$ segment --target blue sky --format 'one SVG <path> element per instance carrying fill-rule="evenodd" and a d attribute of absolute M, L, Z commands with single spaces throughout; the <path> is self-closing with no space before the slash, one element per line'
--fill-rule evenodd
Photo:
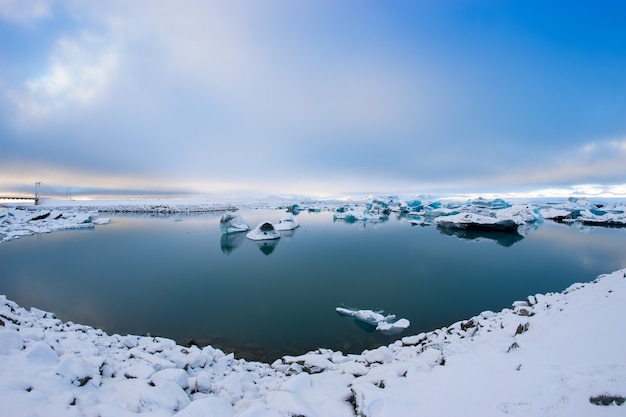
<path fill-rule="evenodd" d="M 281 194 L 396 193 L 500 193 L 588 187 L 626 193 L 626 3 L 617 1 L 328 1 L 160 1 L 0 0 L 0 191 L 32 187 L 35 180 L 61 192 L 118 191 Z"/>

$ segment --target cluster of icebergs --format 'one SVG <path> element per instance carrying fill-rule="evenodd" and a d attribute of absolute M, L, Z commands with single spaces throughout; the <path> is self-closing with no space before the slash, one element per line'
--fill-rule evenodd
<path fill-rule="evenodd" d="M 243 233 L 250 240 L 257 242 L 259 249 L 266 255 L 271 254 L 275 248 L 278 240 L 286 233 L 292 233 L 300 225 L 292 213 L 285 213 L 281 218 L 278 223 L 273 223 L 266 221 L 259 223 L 255 228 L 251 230 L 248 224 L 243 220 L 242 216 L 231 211 L 223 214 L 220 220 L 220 228 L 222 233 L 221 242 L 222 251 L 227 254 L 231 252 L 241 244 Z"/>
<path fill-rule="evenodd" d="M 552 220 L 563 223 L 576 223 L 591 226 L 626 227 L 626 204 L 622 203 L 604 204 L 594 203 L 586 199 L 580 199 L 572 197 L 562 203 L 546 205 L 541 208 L 540 212 L 543 218 Z"/>
<path fill-rule="evenodd" d="M 87 229 L 92 228 L 96 225 L 109 223 L 111 219 L 105 218 L 99 218 L 96 212 L 90 211 L 87 212 L 80 210 L 73 209 L 69 210 L 28 210 L 16 208 L 17 209 L 10 209 L 0 210 L 0 242 L 6 241 L 25 236 L 41 233 L 47 233 L 60 230 L 79 229 Z"/>
<path fill-rule="evenodd" d="M 232 212 L 225 212 L 220 219 L 220 228 L 223 234 L 229 234 L 234 233 L 247 232 L 246 237 L 251 240 L 272 240 L 281 238 L 280 231 L 290 231 L 295 229 L 300 226 L 292 213 L 285 213 L 278 223 L 273 223 L 266 221 L 259 223 L 254 229 L 250 230 L 250 228 L 240 215 Z"/>
<path fill-rule="evenodd" d="M 403 338 L 391 344 L 351 355 L 322 348 L 299 356 L 284 356 L 271 364 L 244 361 L 213 347 L 181 346 L 166 338 L 109 334 L 95 328 L 58 320 L 54 315 L 31 307 L 29 311 L 0 295 L 0 414 L 15 417 L 39 416 L 158 417 L 269 417 L 292 416 L 375 417 L 417 415 L 484 416 L 506 415 L 551 416 L 621 415 L 626 395 L 626 370 L 623 352 L 624 336 L 619 326 L 626 304 L 626 269 L 600 277 L 590 284 L 575 284 L 563 292 L 531 296 L 498 313 L 488 311 L 440 329 Z"/>
<path fill-rule="evenodd" d="M 435 225 L 441 230 L 485 231 L 518 233 L 530 230 L 545 219 L 569 223 L 578 223 L 586 225 L 611 226 L 626 226 L 626 205 L 622 203 L 603 204 L 593 203 L 586 199 L 571 198 L 561 203 L 539 203 L 513 204 L 500 199 L 488 200 L 479 198 L 461 202 L 457 201 L 449 202 L 428 198 L 405 201 L 396 197 L 372 197 L 365 203 L 356 203 L 342 204 L 334 209 L 334 219 L 351 223 L 359 221 L 376 223 L 386 221 L 393 212 L 407 218 L 412 225 Z"/>

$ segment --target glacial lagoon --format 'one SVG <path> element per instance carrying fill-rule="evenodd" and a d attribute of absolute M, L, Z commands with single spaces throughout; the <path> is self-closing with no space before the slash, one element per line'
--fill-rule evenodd
<path fill-rule="evenodd" d="M 222 213 L 162 216 L 132 215 L 109 216 L 113 223 L 90 230 L 73 230 L 26 237 L 0 245 L 0 292 L 23 306 L 54 312 L 58 318 L 104 329 L 107 333 L 146 334 L 171 338 L 182 344 L 212 345 L 246 359 L 271 361 L 283 355 L 298 355 L 321 347 L 351 353 L 393 342 L 398 338 L 445 326 L 487 310 L 498 311 L 531 294 L 560 291 L 575 282 L 584 282 L 597 275 L 626 267 L 626 230 L 597 227 L 580 228 L 546 221 L 523 238 L 502 234 L 465 234 L 443 233 L 433 226 L 411 226 L 405 218 L 393 214 L 383 223 L 334 221 L 332 212 L 303 212 L 296 217 L 301 226 L 275 241 L 250 241 L 242 234 L 222 236 L 218 225 Z M 399 334 L 384 334 L 369 326 L 338 314 L 336 307 L 380 310 L 410 320 L 410 327 Z M 251 227 L 265 220 L 278 222 L 285 210 L 249 209 L 237 211 Z"/>

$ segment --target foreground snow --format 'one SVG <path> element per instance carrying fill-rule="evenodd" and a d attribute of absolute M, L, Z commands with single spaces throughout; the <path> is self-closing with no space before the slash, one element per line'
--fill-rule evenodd
<path fill-rule="evenodd" d="M 626 340 L 621 323 L 626 313 L 626 268 L 585 284 L 575 284 L 563 292 L 531 296 L 498 313 L 485 312 L 475 317 L 432 332 L 406 337 L 393 344 L 351 356 L 323 349 L 296 357 L 284 357 L 271 365 L 241 360 L 214 348 L 182 347 L 167 339 L 149 337 L 108 335 L 100 330 L 55 319 L 53 314 L 34 309 L 29 311 L 0 295 L 0 400 L 2 415 L 13 416 L 173 416 L 187 417 L 206 416 L 364 416 L 368 417 L 421 415 L 470 416 L 603 416 L 624 415 L 623 401 L 626 396 L 626 360 L 622 349 Z"/>

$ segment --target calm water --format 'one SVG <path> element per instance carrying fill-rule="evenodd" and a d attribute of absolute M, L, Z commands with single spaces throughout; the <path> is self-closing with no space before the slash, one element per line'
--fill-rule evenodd
<path fill-rule="evenodd" d="M 531 294 L 562 290 L 574 282 L 585 281 L 626 266 L 626 229 L 593 228 L 585 231 L 547 222 L 521 240 L 487 237 L 443 235 L 434 227 L 411 226 L 406 220 L 393 218 L 379 225 L 334 223 L 331 213 L 304 213 L 297 215 L 301 227 L 277 241 L 275 246 L 246 240 L 245 233 L 226 240 L 219 235 L 219 214 L 168 217 L 128 216 L 111 217 L 114 223 L 96 227 L 95 231 L 67 231 L 23 238 L 0 245 L 0 292 L 25 307 L 32 306 L 54 312 L 61 319 L 97 326 L 111 333 L 151 334 L 172 338 L 184 345 L 192 339 L 201 346 L 209 343 L 246 358 L 270 361 L 285 354 L 299 354 L 321 347 L 350 352 L 358 352 L 412 334 L 437 328 L 488 310 L 498 311 Z M 385 336 L 336 313 L 334 307 L 341 306 L 378 309 L 410 319 L 411 328 L 397 336 Z M 263 220 L 277 221 L 283 213 L 277 210 L 243 210 L 239 212 L 252 227 Z"/>

